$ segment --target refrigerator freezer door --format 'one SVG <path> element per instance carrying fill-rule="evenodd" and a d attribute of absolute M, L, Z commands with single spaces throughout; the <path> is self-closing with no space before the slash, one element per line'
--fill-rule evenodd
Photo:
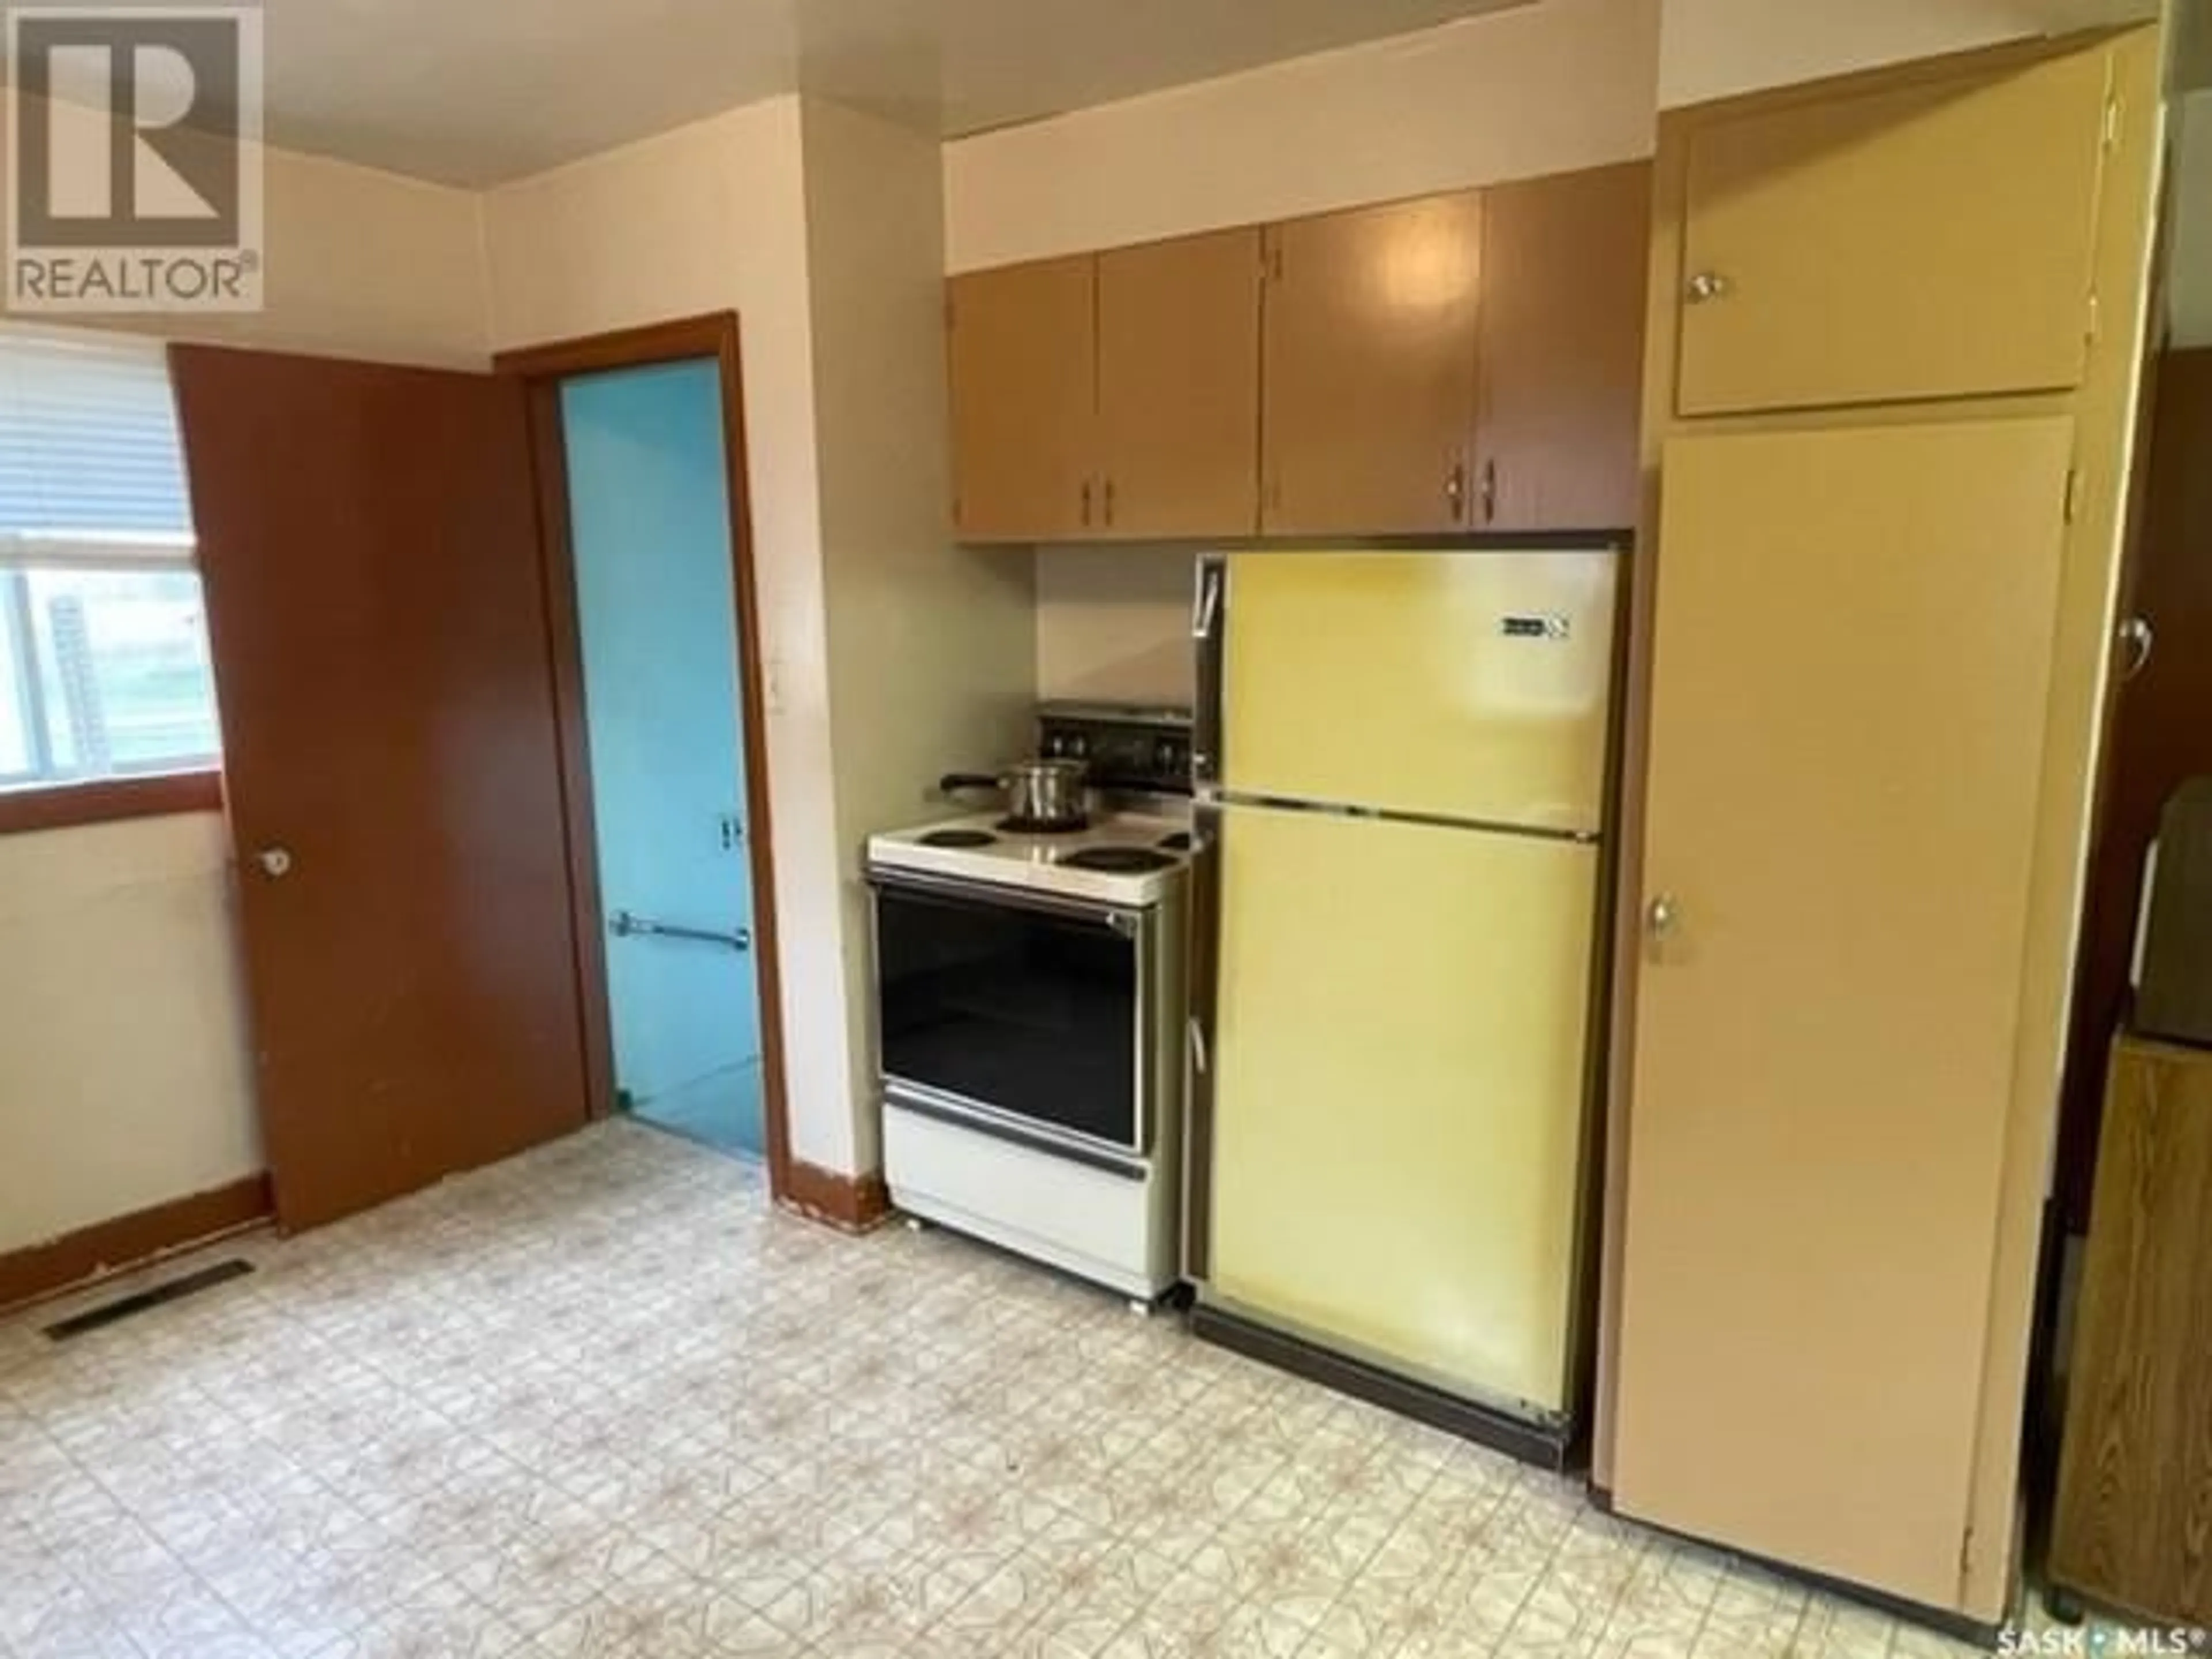
<path fill-rule="evenodd" d="M 1221 720 L 1220 782 L 1231 793 L 1346 805 L 1486 823 L 1595 833 L 1602 818 L 1619 556 L 1607 550 L 1528 551 L 1437 550 L 1409 552 L 1239 554 L 1229 556 Z"/>
<path fill-rule="evenodd" d="M 1582 1149 L 1597 849 L 1568 842 L 1294 811 L 1229 806 L 1221 817 L 1219 952 L 1215 1033 L 1210 1294 L 1234 1308 L 1453 1390 L 1555 1412 L 1565 1409 Z"/>

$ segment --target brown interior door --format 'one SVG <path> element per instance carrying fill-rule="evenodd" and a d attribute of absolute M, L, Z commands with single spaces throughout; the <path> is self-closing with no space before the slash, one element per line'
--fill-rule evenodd
<path fill-rule="evenodd" d="M 586 1119 L 577 986 L 544 593 L 523 391 L 514 380 L 180 345 L 171 354 L 204 571 L 225 742 L 225 769 L 255 1045 L 259 1109 L 280 1221 L 289 1230 L 329 1220 L 575 1128 Z"/>

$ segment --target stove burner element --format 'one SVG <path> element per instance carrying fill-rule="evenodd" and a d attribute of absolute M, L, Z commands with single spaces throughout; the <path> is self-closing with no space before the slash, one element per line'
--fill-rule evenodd
<path fill-rule="evenodd" d="M 998 837 L 988 831 L 973 829 L 947 829 L 927 832 L 918 838 L 921 845 L 943 848 L 975 848 L 994 844 Z"/>
<path fill-rule="evenodd" d="M 1069 820 L 1037 820 L 1008 817 L 999 822 L 996 827 L 1002 833 L 1026 836 L 1054 836 L 1078 833 L 1091 827 L 1088 817 Z"/>
<path fill-rule="evenodd" d="M 1066 867 L 1110 873 L 1144 873 L 1171 867 L 1176 861 L 1169 854 L 1146 848 L 1128 846 L 1109 846 L 1079 849 L 1059 861 Z"/>
<path fill-rule="evenodd" d="M 1157 844 L 1162 849 L 1173 852 L 1186 852 L 1191 850 L 1194 843 L 1192 835 L 1188 832 L 1175 832 L 1165 836 Z"/>

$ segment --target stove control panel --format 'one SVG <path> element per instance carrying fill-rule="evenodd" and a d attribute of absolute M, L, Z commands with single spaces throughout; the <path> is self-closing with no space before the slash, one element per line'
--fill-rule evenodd
<path fill-rule="evenodd" d="M 1042 757 L 1077 759 L 1088 763 L 1090 784 L 1097 787 L 1142 793 L 1188 794 L 1192 790 L 1192 721 L 1189 710 L 1049 702 L 1040 708 L 1038 751 Z"/>

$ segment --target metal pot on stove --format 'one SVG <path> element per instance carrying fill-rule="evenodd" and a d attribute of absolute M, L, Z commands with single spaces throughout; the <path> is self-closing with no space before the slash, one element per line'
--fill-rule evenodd
<path fill-rule="evenodd" d="M 984 790 L 1002 794 L 1008 823 L 1013 828 L 1040 832 L 1082 829 L 1088 822 L 1087 763 L 1076 758 L 1041 758 L 1016 761 L 998 775 L 951 773 L 940 779 L 940 791 L 949 795 Z"/>

